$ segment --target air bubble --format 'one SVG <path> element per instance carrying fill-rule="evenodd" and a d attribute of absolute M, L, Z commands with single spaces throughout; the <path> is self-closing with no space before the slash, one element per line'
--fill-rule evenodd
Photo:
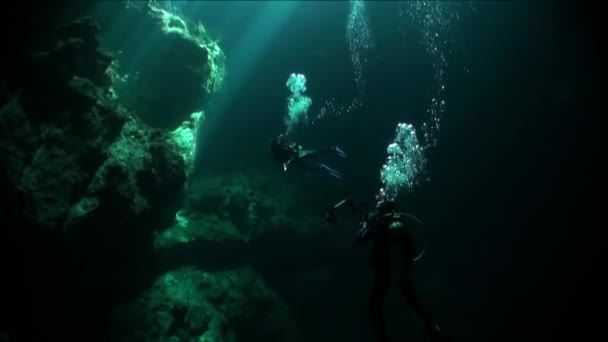
<path fill-rule="evenodd" d="M 380 201 L 389 200 L 394 201 L 402 191 L 411 191 L 419 183 L 420 177 L 425 172 L 426 166 L 426 160 L 423 149 L 419 144 L 415 130 L 411 124 L 401 123 L 397 125 L 394 142 L 387 147 L 387 160 L 381 169 L 380 178 L 383 186 L 376 198 Z"/>
<path fill-rule="evenodd" d="M 437 85 L 435 97 L 432 99 L 427 112 L 430 116 L 428 122 L 439 122 L 443 115 L 446 109 L 445 102 L 441 98 L 445 89 L 445 70 L 447 70 L 448 62 L 446 58 L 446 53 L 451 55 L 451 47 L 449 43 L 454 41 L 446 37 L 455 30 L 455 23 L 459 18 L 460 4 L 456 2 L 428 1 L 413 1 L 409 2 L 400 2 L 398 14 L 403 19 L 407 16 L 414 22 L 421 34 L 423 46 L 430 57 L 434 70 L 434 75 Z M 437 142 L 436 136 L 439 125 L 428 125 L 422 124 L 423 131 L 424 147 L 435 146 Z"/>

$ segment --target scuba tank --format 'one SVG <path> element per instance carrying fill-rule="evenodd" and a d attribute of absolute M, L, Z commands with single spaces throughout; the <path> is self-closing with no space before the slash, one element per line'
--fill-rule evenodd
<path fill-rule="evenodd" d="M 411 234 L 418 238 L 414 240 L 421 240 L 420 233 L 424 233 L 424 223 L 413 215 L 398 211 L 398 208 L 394 202 L 382 202 L 377 206 L 377 210 L 370 215 L 369 207 L 364 202 L 359 208 L 355 205 L 351 198 L 345 198 L 332 206 L 326 211 L 325 219 L 329 222 L 333 224 L 337 223 L 336 209 L 345 205 L 349 208 L 351 212 L 359 221 L 359 229 L 357 233 L 357 242 L 362 243 L 386 232 L 391 224 L 395 222 L 399 222 L 409 229 Z M 426 244 L 422 242 L 421 246 L 416 247 L 414 262 L 420 260 L 425 253 L 427 248 Z"/>

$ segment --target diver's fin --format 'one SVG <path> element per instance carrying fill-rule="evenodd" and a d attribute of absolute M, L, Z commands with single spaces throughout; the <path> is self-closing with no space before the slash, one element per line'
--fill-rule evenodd
<path fill-rule="evenodd" d="M 320 164 L 320 168 L 321 168 L 327 171 L 330 175 L 340 179 L 342 179 L 342 173 L 324 164 Z"/>
<path fill-rule="evenodd" d="M 342 179 L 342 175 L 341 174 L 333 173 L 335 172 L 330 172 L 330 175 L 336 178 L 341 179 Z"/>
<path fill-rule="evenodd" d="M 345 152 L 338 146 L 336 146 L 335 145 L 334 150 L 340 157 L 347 158 L 347 156 Z"/>

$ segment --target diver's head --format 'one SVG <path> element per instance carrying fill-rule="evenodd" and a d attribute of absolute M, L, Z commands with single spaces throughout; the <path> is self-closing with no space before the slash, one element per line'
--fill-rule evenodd
<path fill-rule="evenodd" d="M 280 134 L 270 141 L 270 151 L 276 160 L 282 163 L 287 163 L 296 156 L 297 158 L 298 150 L 295 144 L 289 144 L 284 136 L 284 134 Z"/>
<path fill-rule="evenodd" d="M 270 142 L 270 146 L 273 150 L 278 148 L 282 145 L 283 145 L 285 139 L 284 138 L 284 134 L 282 133 L 273 138 Z"/>

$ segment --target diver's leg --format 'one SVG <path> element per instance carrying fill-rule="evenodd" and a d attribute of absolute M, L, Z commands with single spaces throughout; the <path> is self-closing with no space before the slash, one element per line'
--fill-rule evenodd
<path fill-rule="evenodd" d="M 311 150 L 300 150 L 298 157 L 300 159 L 309 158 L 309 157 L 317 155 L 321 153 L 321 151 Z"/>
<path fill-rule="evenodd" d="M 296 159 L 295 164 L 303 169 L 311 171 L 322 170 L 326 172 L 330 175 L 337 178 L 341 179 L 343 174 L 340 172 L 324 164 L 320 164 L 308 163 L 304 161 L 303 161 L 299 158 L 300 159 Z"/>
<path fill-rule="evenodd" d="M 400 231 L 396 230 L 390 235 L 393 237 L 389 243 L 389 248 L 391 277 L 408 304 L 423 321 L 428 333 L 433 337 L 438 337 L 438 331 L 430 313 L 421 303 L 418 298 L 413 281 L 411 277 L 414 256 L 413 249 L 413 242 L 408 234 L 399 235 Z"/>
<path fill-rule="evenodd" d="M 341 172 L 334 169 L 324 164 L 320 164 L 319 167 L 320 168 L 323 170 L 324 170 L 330 174 L 332 176 L 341 179 L 343 175 Z"/>
<path fill-rule="evenodd" d="M 314 164 L 308 163 L 302 160 L 300 159 L 302 158 L 296 158 L 298 159 L 294 159 L 292 163 L 302 169 L 310 171 L 314 171 L 319 169 L 319 166 Z"/>
<path fill-rule="evenodd" d="M 326 171 L 330 175 L 337 178 L 342 179 L 343 174 L 337 170 L 332 168 L 325 164 L 321 163 L 310 163 L 310 159 L 325 154 L 329 152 L 335 152 L 340 156 L 346 158 L 346 154 L 338 147 L 333 147 L 327 149 L 312 151 L 314 150 L 301 150 L 297 159 L 298 163 L 304 168 L 311 170 L 317 168 Z"/>
<path fill-rule="evenodd" d="M 316 156 L 318 156 L 330 153 L 335 153 L 339 156 L 345 158 L 347 157 L 344 151 L 337 146 L 333 147 L 319 150 L 301 150 L 299 153 L 299 159 L 310 158 Z"/>
<path fill-rule="evenodd" d="M 417 296 L 413 282 L 409 279 L 401 279 L 397 285 L 400 291 L 409 305 L 421 319 L 422 319 L 426 326 L 432 325 L 432 319 L 430 313 L 426 309 L 420 302 Z"/>
<path fill-rule="evenodd" d="M 299 157 L 298 157 L 300 160 L 305 159 L 309 159 L 313 157 L 322 155 L 330 151 L 328 150 L 301 150 L 299 153 Z"/>
<path fill-rule="evenodd" d="M 430 313 L 420 302 L 416 293 L 414 285 L 412 281 L 409 277 L 403 277 L 397 282 L 397 286 L 409 305 L 414 311 L 423 321 L 428 334 L 436 340 L 443 338 L 443 336 L 440 332 L 438 326 L 434 322 Z"/>
<path fill-rule="evenodd" d="M 384 312 L 383 312 L 385 300 L 389 291 L 390 286 L 389 275 L 385 272 L 380 272 L 376 271 L 374 274 L 374 279 L 369 300 L 369 307 L 368 307 L 371 323 L 371 327 L 377 342 L 388 342 L 388 337 L 385 330 Z"/>

